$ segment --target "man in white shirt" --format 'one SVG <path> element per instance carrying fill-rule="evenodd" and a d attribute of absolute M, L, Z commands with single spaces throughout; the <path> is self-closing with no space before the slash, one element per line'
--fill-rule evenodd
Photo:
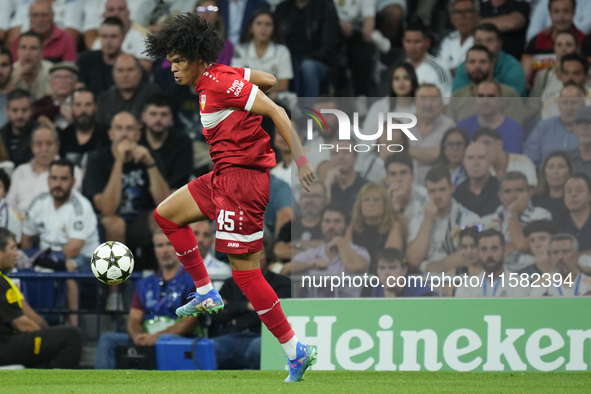
<path fill-rule="evenodd" d="M 229 265 L 215 258 L 211 251 L 211 247 L 214 242 L 214 229 L 211 223 L 207 221 L 201 221 L 190 224 L 197 241 L 199 252 L 202 258 L 207 271 L 210 276 L 215 279 L 212 283 L 216 290 L 220 290 L 225 280 L 233 275 Z"/>
<path fill-rule="evenodd" d="M 473 36 L 478 22 L 480 5 L 479 0 L 451 0 L 449 3 L 451 17 L 451 21 L 456 30 L 452 31 L 442 40 L 437 58 L 439 62 L 453 73 L 466 57 L 467 51 L 473 46 L 474 40 Z"/>
<path fill-rule="evenodd" d="M 412 159 L 408 154 L 401 152 L 387 157 L 384 165 L 386 172 L 385 184 L 391 197 L 392 203 L 395 210 L 398 214 L 402 213 L 409 223 L 416 217 L 420 215 L 424 210 L 425 205 L 429 200 L 426 188 L 414 182 L 415 178 Z"/>

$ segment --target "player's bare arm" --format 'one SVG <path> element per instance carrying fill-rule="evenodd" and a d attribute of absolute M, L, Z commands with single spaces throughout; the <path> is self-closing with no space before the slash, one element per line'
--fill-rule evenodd
<path fill-rule="evenodd" d="M 250 73 L 250 82 L 257 86 L 264 92 L 268 91 L 276 85 L 277 81 L 275 77 L 271 74 L 258 70 L 251 69 Z"/>

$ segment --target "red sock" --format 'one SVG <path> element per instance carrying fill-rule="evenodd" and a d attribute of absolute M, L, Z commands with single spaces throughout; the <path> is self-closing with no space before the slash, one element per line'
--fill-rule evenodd
<path fill-rule="evenodd" d="M 154 216 L 163 233 L 167 236 L 175 250 L 179 259 L 187 271 L 191 276 L 195 283 L 196 287 L 201 287 L 211 283 L 210 279 L 199 251 L 194 233 L 188 225 L 183 227 L 180 226 L 158 214 L 157 210 L 154 210 Z"/>
<path fill-rule="evenodd" d="M 284 343 L 288 341 L 295 335 L 282 310 L 277 295 L 263 276 L 260 269 L 242 271 L 236 270 L 232 270 L 233 279 L 249 300 L 262 321 L 273 335 L 278 339 L 280 343 Z"/>

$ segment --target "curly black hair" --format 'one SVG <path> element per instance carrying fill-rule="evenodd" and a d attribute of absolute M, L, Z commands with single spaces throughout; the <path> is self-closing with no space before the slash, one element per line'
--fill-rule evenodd
<path fill-rule="evenodd" d="M 184 60 L 191 62 L 201 60 L 208 64 L 214 63 L 226 44 L 220 37 L 213 26 L 206 22 L 204 18 L 192 13 L 184 13 L 174 17 L 172 20 L 164 25 L 160 32 L 154 35 L 151 34 L 146 37 L 146 49 L 144 53 L 153 58 L 160 59 L 166 58 L 169 55 L 178 55 Z"/>

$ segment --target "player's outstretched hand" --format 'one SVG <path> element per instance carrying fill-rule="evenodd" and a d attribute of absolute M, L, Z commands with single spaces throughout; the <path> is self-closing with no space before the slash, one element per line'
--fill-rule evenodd
<path fill-rule="evenodd" d="M 314 170 L 311 164 L 307 163 L 302 165 L 298 168 L 298 172 L 299 180 L 301 184 L 302 188 L 308 192 L 310 192 L 309 186 L 312 184 L 316 177 Z"/>

